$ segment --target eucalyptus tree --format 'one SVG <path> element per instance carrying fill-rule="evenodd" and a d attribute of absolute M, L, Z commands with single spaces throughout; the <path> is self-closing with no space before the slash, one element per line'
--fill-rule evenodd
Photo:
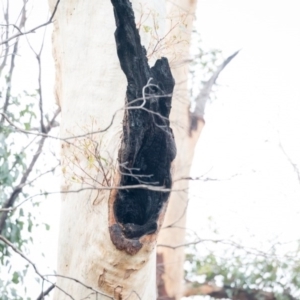
<path fill-rule="evenodd" d="M 155 269 L 157 236 L 163 221 L 171 188 L 173 190 L 165 223 L 167 227 L 176 223 L 178 228 L 170 232 L 165 228 L 159 237 L 165 243 L 178 244 L 184 240 L 184 231 L 185 217 L 187 180 L 182 180 L 188 176 L 196 140 L 203 124 L 201 116 L 190 115 L 187 88 L 187 63 L 191 28 L 196 5 L 195 1 L 133 1 L 131 6 L 130 1 L 114 1 L 89 2 L 63 1 L 59 4 L 54 20 L 53 49 L 56 65 L 56 96 L 61 109 L 62 167 L 63 176 L 62 189 L 63 193 L 59 244 L 58 279 L 55 299 L 63 299 L 68 294 L 83 298 L 92 293 L 95 299 L 101 295 L 122 299 L 131 298 L 156 299 Z M 165 271 L 175 277 L 168 281 L 166 277 L 162 287 L 170 297 L 180 298 L 184 255 L 183 250 L 179 249 L 168 254 L 165 249 L 158 252 L 159 260 L 165 262 Z M 49 7 L 54 10 L 57 1 L 52 0 Z M 176 151 L 174 136 L 177 144 L 177 157 L 174 161 Z M 171 261 L 166 263 L 169 254 Z"/>

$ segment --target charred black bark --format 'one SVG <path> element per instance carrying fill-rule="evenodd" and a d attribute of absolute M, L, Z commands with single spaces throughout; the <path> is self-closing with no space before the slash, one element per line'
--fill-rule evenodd
<path fill-rule="evenodd" d="M 121 67 L 126 76 L 128 84 L 126 94 L 126 108 L 123 121 L 123 133 L 122 142 L 118 157 L 121 175 L 120 186 L 143 184 L 171 188 L 172 182 L 170 170 L 171 164 L 176 154 L 176 148 L 169 120 L 173 88 L 175 84 L 166 58 L 159 59 L 152 68 L 149 67 L 145 49 L 141 44 L 139 33 L 137 29 L 131 4 L 128 0 L 111 0 L 114 7 L 114 11 L 117 28 L 115 32 L 117 51 Z M 157 222 L 160 211 L 169 196 L 169 192 L 154 191 L 142 189 L 119 190 L 113 207 L 116 220 L 121 229 L 125 239 L 137 239 L 144 235 L 151 234 L 157 230 Z M 111 226 L 110 230 L 111 236 L 113 231 Z"/>

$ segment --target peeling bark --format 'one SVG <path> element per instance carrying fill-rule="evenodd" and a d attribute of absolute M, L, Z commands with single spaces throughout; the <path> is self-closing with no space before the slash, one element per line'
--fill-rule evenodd
<path fill-rule="evenodd" d="M 158 296 L 157 300 L 163 299 L 166 300 L 176 300 L 175 297 L 170 297 L 167 292 L 166 289 L 164 277 L 165 273 L 164 258 L 162 254 L 157 253 L 157 259 L 156 278 L 157 288 Z"/>
<path fill-rule="evenodd" d="M 172 162 L 176 155 L 176 148 L 172 131 L 170 127 L 169 117 L 173 90 L 175 84 L 167 58 L 158 59 L 151 69 L 148 63 L 146 50 L 141 44 L 139 33 L 136 27 L 133 11 L 129 0 L 112 0 L 117 28 L 115 34 L 118 55 L 121 67 L 127 79 L 127 86 L 125 106 L 126 107 L 123 122 L 123 133 L 121 145 L 118 156 L 120 175 L 119 186 L 126 186 L 144 184 L 171 188 L 172 182 L 170 170 Z M 123 250 L 132 255 L 137 253 L 142 246 L 138 239 L 145 235 L 156 233 L 158 229 L 158 219 L 169 196 L 170 192 L 128 188 L 128 190 L 120 190 L 116 192 L 113 201 L 114 218 L 117 223 L 110 224 L 110 235 L 112 241 L 118 250 Z"/>

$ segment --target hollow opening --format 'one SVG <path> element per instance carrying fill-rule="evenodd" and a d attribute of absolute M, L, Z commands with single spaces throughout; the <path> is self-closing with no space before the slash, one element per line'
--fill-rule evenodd
<path fill-rule="evenodd" d="M 114 211 L 117 222 L 121 225 L 125 237 L 130 238 L 139 238 L 144 235 L 151 234 L 155 232 L 157 228 L 157 221 L 159 214 L 161 208 L 165 197 L 159 192 L 146 190 L 141 188 L 142 189 L 123 190 L 119 192 L 116 199 L 114 203 Z"/>
<path fill-rule="evenodd" d="M 115 214 L 117 218 L 118 222 L 123 224 L 132 223 L 138 225 L 144 225 L 147 221 L 148 217 L 147 214 L 148 202 L 145 198 L 146 194 L 144 190 L 136 190 L 134 191 L 123 191 L 118 194 L 118 197 L 115 203 Z"/>

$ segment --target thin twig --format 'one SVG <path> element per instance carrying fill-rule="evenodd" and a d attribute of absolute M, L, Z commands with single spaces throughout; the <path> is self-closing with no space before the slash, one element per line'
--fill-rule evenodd
<path fill-rule="evenodd" d="M 14 46 L 11 58 L 10 67 L 8 74 L 6 78 L 6 84 L 7 88 L 6 91 L 4 104 L 3 109 L 3 113 L 1 113 L 2 117 L 1 118 L 0 123 L 3 123 L 5 118 L 4 116 L 8 108 L 10 100 L 11 93 L 11 89 L 12 83 L 11 85 L 13 73 L 15 65 L 15 58 L 17 54 L 18 50 L 18 41 L 17 41 Z"/>
<path fill-rule="evenodd" d="M 39 277 L 45 281 L 49 282 L 51 284 L 53 284 L 53 283 L 40 273 L 37 268 L 35 264 L 26 256 L 20 251 L 8 240 L 4 237 L 5 236 L 0 235 L 0 240 L 2 241 L 8 246 L 15 252 L 19 255 L 32 266 L 35 272 Z M 75 300 L 70 294 L 65 291 L 55 284 L 54 283 L 55 287 L 57 288 L 62 291 L 62 292 L 73 300 Z"/>
<path fill-rule="evenodd" d="M 296 173 L 298 180 L 299 184 L 300 182 L 300 172 L 298 168 L 297 164 L 295 164 L 285 150 L 280 140 L 278 144 L 279 146 L 279 147 L 287 159 L 288 161 L 291 165 L 294 170 L 295 174 Z"/>
<path fill-rule="evenodd" d="M 38 52 L 36 52 L 30 43 L 28 39 L 27 40 L 29 46 L 35 55 L 36 58 L 38 63 L 38 89 L 39 99 L 40 119 L 40 128 L 42 133 L 46 133 L 46 131 L 44 123 L 43 102 L 42 83 L 42 75 L 41 60 L 41 56 L 43 49 L 45 37 L 46 30 L 47 26 L 44 31 L 43 37 L 40 49 Z"/>
<path fill-rule="evenodd" d="M 14 45 L 11 60 L 9 72 L 6 80 L 6 84 L 7 86 L 5 100 L 2 113 L 3 112 L 5 114 L 8 108 L 10 100 L 11 95 L 12 79 L 13 74 L 15 65 L 15 58 L 18 52 L 18 44 L 19 42 L 18 39 Z M 24 3 L 21 14 L 21 18 L 19 26 L 21 28 L 25 26 L 26 20 L 26 3 Z M 4 121 L 4 116 L 2 115 L 0 122 L 1 123 L 5 122 Z M 0 45 L 2 44 L 4 43 L 0 43 Z"/>
<path fill-rule="evenodd" d="M 63 191 L 45 192 L 38 193 L 34 195 L 30 196 L 17 205 L 13 207 L 4 208 L 0 209 L 0 212 L 8 212 L 13 211 L 15 210 L 26 202 L 36 197 L 41 196 L 45 196 L 57 194 L 77 193 L 85 191 L 89 191 L 93 190 L 97 191 L 104 190 L 121 190 L 140 189 L 144 189 L 154 191 L 164 192 L 168 193 L 172 191 L 182 191 L 182 189 L 180 190 L 169 189 L 164 187 L 165 186 L 159 186 L 143 185 L 139 184 L 139 185 L 116 186 L 98 187 L 87 187 L 74 190 Z"/>
<path fill-rule="evenodd" d="M 20 193 L 22 192 L 24 184 L 25 184 L 30 173 L 31 173 L 36 162 L 42 152 L 45 140 L 45 136 L 44 138 L 43 136 L 39 142 L 39 145 L 34 155 L 33 156 L 31 161 L 29 165 L 25 171 L 20 181 L 20 182 L 14 189 L 10 196 L 5 202 L 2 208 L 2 213 L 0 217 L 0 234 L 4 228 L 6 219 L 7 219 L 8 214 L 8 210 L 4 210 L 13 206 Z"/>
<path fill-rule="evenodd" d="M 37 136 L 54 139 L 55 140 L 63 141 L 68 142 L 66 141 L 82 138 L 88 137 L 92 135 L 101 133 L 105 132 L 112 126 L 117 113 L 120 111 L 124 110 L 128 110 L 139 109 L 146 111 L 151 114 L 156 115 L 161 118 L 166 119 L 162 115 L 156 112 L 154 112 L 144 107 L 140 106 L 129 106 L 119 109 L 114 113 L 108 126 L 103 129 L 90 132 L 83 134 L 71 136 L 63 138 L 58 137 L 56 136 L 52 136 L 46 133 L 37 132 L 33 132 L 28 130 L 25 130 L 21 128 L 12 122 L 7 115 L 1 112 L 0 113 L 5 120 L 13 127 L 18 131 L 24 133 Z M 136 99 L 129 104 L 131 104 L 139 100 L 144 100 L 144 97 Z M 58 109 L 57 114 L 61 111 L 59 110 Z M 169 96 L 167 93 L 165 96 Z M 154 98 L 157 96 L 153 96 Z"/>
<path fill-rule="evenodd" d="M 48 295 L 55 287 L 55 284 L 52 284 L 49 288 L 44 291 L 43 290 L 39 296 L 38 296 L 36 300 L 44 300 L 44 297 Z"/>
<path fill-rule="evenodd" d="M 215 243 L 220 243 L 232 246 L 238 249 L 242 249 L 247 253 L 264 257 L 274 257 L 278 259 L 279 259 L 279 256 L 275 254 L 269 253 L 250 247 L 246 247 L 233 241 L 221 239 L 215 239 L 217 240 L 211 239 L 197 239 L 197 240 L 190 242 L 185 243 L 174 246 L 169 245 L 165 244 L 157 244 L 157 247 L 161 247 L 173 249 L 174 250 L 178 248 L 186 247 L 191 245 L 195 245 L 206 242 Z M 285 255 L 284 258 L 294 258 L 294 255 Z"/>
<path fill-rule="evenodd" d="M 0 234 L 5 226 L 5 222 L 7 218 L 9 210 L 5 210 L 13 206 L 20 193 L 22 192 L 24 185 L 27 181 L 28 177 L 32 171 L 35 164 L 39 157 L 42 152 L 43 147 L 46 139 L 45 137 L 42 137 L 39 142 L 39 145 L 29 165 L 25 171 L 21 179 L 19 184 L 15 187 L 9 198 L 5 202 L 1 210 L 0 211 L 2 211 L 0 218 Z M 49 133 L 55 120 L 55 118 L 58 114 L 60 112 L 57 112 L 49 123 L 46 129 Z"/>
<path fill-rule="evenodd" d="M 46 22 L 31 29 L 27 31 L 23 32 L 22 31 L 1 42 L 0 45 L 5 44 L 14 39 L 26 34 L 35 33 L 35 31 L 39 29 L 52 23 L 54 17 L 57 10 L 58 6 L 60 2 L 60 0 L 57 0 L 57 1 L 52 14 L 49 20 Z"/>
<path fill-rule="evenodd" d="M 92 287 L 87 285 L 79 280 L 75 278 L 63 275 L 55 274 L 47 274 L 43 276 L 46 277 L 54 277 L 68 279 L 73 281 L 81 285 L 87 289 L 88 289 L 96 293 L 106 297 L 109 299 L 114 299 L 114 298 L 106 294 L 101 292 L 102 291 L 97 290 Z"/>
<path fill-rule="evenodd" d="M 3 57 L 5 57 L 4 58 L 0 66 L 0 76 L 4 67 L 5 67 L 8 56 L 9 47 L 7 42 L 5 45 L 5 49 Z M 7 0 L 6 11 L 5 13 L 4 11 L 4 18 L 6 22 L 6 26 L 10 25 L 9 24 L 9 0 Z M 5 33 L 5 39 L 8 39 L 9 32 L 9 28 L 8 27 Z"/>

